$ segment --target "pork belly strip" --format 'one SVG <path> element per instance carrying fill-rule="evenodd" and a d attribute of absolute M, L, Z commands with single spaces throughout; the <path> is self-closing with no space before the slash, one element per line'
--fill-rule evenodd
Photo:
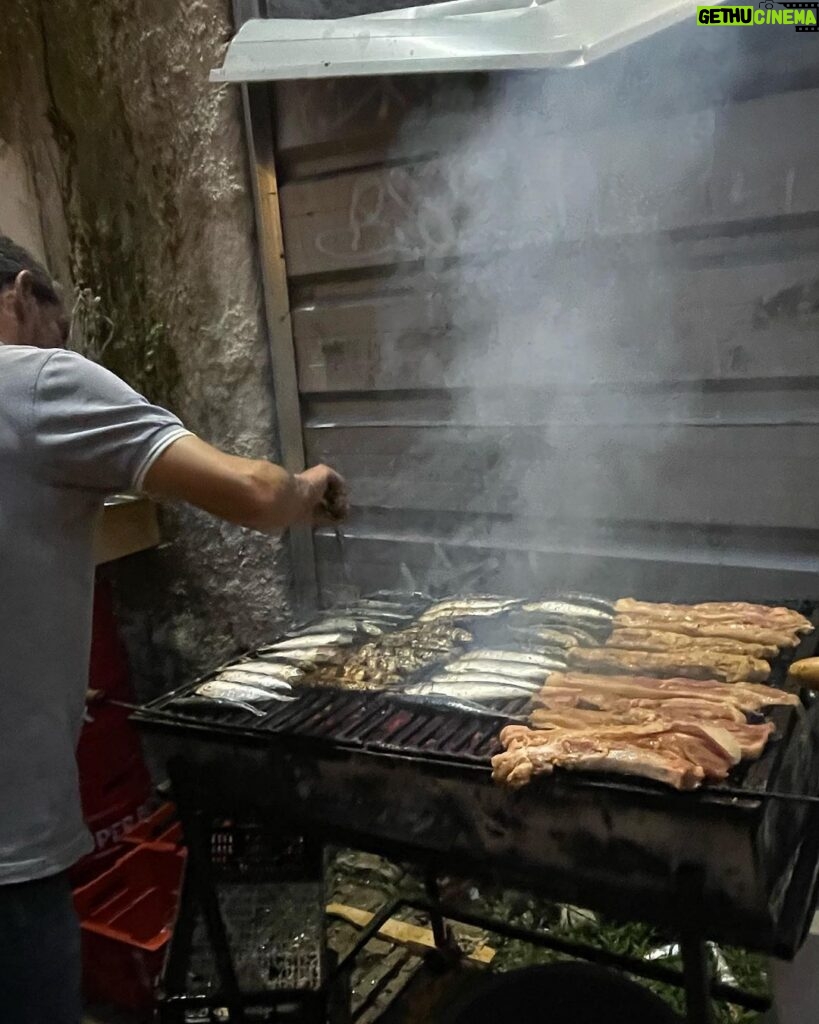
<path fill-rule="evenodd" d="M 694 700 L 690 698 L 666 698 L 659 696 L 653 698 L 623 697 L 611 692 L 565 688 L 558 688 L 545 696 L 541 693 L 534 699 L 541 705 L 553 710 L 570 708 L 603 710 L 615 713 L 627 712 L 633 709 L 642 709 L 655 712 L 677 706 L 685 717 L 692 717 L 695 707 L 698 719 L 705 721 L 711 720 L 719 722 L 730 720 L 741 722 L 747 721 L 745 714 L 737 704 L 714 699 Z"/>
<path fill-rule="evenodd" d="M 791 609 L 739 602 L 709 602 L 691 605 L 667 603 L 644 602 L 629 598 L 622 598 L 615 603 L 615 613 L 636 614 L 652 618 L 690 618 L 700 621 L 728 621 L 781 628 L 802 633 L 813 632 L 813 626 L 806 617 Z"/>
<path fill-rule="evenodd" d="M 548 690 L 542 689 L 537 696 L 539 706 L 533 710 L 531 717 L 532 724 L 537 726 L 541 712 L 546 714 L 579 712 L 595 714 L 605 712 L 614 716 L 627 716 L 635 712 L 644 712 L 648 714 L 662 714 L 669 717 L 695 718 L 700 721 L 731 722 L 739 724 L 746 724 L 746 715 L 735 703 L 716 700 L 699 700 L 693 697 L 677 698 L 656 697 L 651 699 L 624 697 L 602 691 L 594 693 L 595 701 L 590 700 L 591 691 L 572 688 L 555 687 Z"/>
<path fill-rule="evenodd" d="M 705 769 L 708 777 L 723 778 L 729 769 L 741 761 L 741 746 L 733 735 L 718 724 L 687 721 L 673 723 L 655 716 L 651 721 L 639 723 L 617 723 L 601 724 L 563 731 L 578 735 L 587 733 L 601 739 L 625 739 L 647 749 L 668 749 L 682 754 Z M 550 734 L 548 730 L 533 730 L 524 725 L 511 725 L 502 730 L 500 740 L 508 748 L 522 744 L 537 743 Z"/>
<path fill-rule="evenodd" d="M 709 621 L 686 618 L 667 619 L 653 618 L 638 613 L 617 613 L 612 624 L 612 629 L 644 629 L 657 630 L 697 637 L 716 637 L 775 646 L 778 648 L 798 646 L 799 636 L 794 630 L 781 627 L 760 626 L 746 623 Z"/>
<path fill-rule="evenodd" d="M 705 770 L 673 750 L 647 749 L 636 745 L 624 736 L 603 738 L 593 732 L 575 732 L 558 730 L 552 733 L 540 733 L 537 744 L 516 742 L 510 749 L 492 758 L 493 779 L 512 788 L 519 788 L 529 782 L 534 775 L 551 773 L 556 765 L 568 770 L 596 771 L 639 776 L 655 780 L 682 790 L 696 789 L 705 777 Z"/>
<path fill-rule="evenodd" d="M 694 722 L 671 723 L 658 719 L 647 723 L 598 725 L 577 729 L 533 730 L 525 726 L 507 726 L 499 735 L 508 756 L 493 759 L 494 777 L 511 785 L 520 785 L 539 772 L 552 770 L 554 766 L 577 769 L 612 771 L 658 779 L 678 788 L 693 788 L 702 778 L 721 782 L 741 757 L 741 744 L 730 732 L 717 725 Z"/>
<path fill-rule="evenodd" d="M 664 652 L 681 651 L 707 651 L 723 654 L 731 654 L 761 659 L 770 659 L 777 656 L 779 649 L 776 645 L 746 642 L 730 638 L 716 637 L 694 637 L 669 631 L 651 628 L 640 629 L 623 628 L 613 630 L 604 646 L 632 650 Z"/>
<path fill-rule="evenodd" d="M 594 672 L 633 673 L 637 675 L 651 674 L 658 677 L 682 676 L 695 679 L 715 679 L 726 682 L 735 682 L 740 680 L 763 681 L 769 677 L 771 672 L 770 665 L 763 660 L 742 656 L 702 651 L 651 652 L 627 650 L 612 647 L 590 648 L 575 647 L 568 651 L 568 661 L 570 666 Z"/>
<path fill-rule="evenodd" d="M 658 678 L 622 675 L 599 675 L 577 672 L 555 672 L 550 675 L 546 684 L 538 693 L 537 698 L 547 704 L 558 690 L 578 692 L 582 697 L 595 693 L 602 693 L 610 697 L 654 701 L 672 698 L 695 699 L 711 702 L 727 703 L 744 711 L 755 711 L 774 706 L 798 706 L 800 702 L 798 696 L 776 688 L 743 681 L 732 684 L 725 684 L 715 680 L 694 680 L 686 678 Z M 595 702 L 589 696 L 589 703 Z"/>
<path fill-rule="evenodd" d="M 720 717 L 720 709 L 714 709 L 695 701 L 666 701 L 653 709 L 631 706 L 618 711 L 593 710 L 576 708 L 551 709 L 543 707 L 534 709 L 530 718 L 531 727 L 536 730 L 563 729 L 586 729 L 613 724 L 646 724 L 658 721 L 670 723 L 692 723 L 714 725 L 732 736 L 738 745 L 741 760 L 755 760 L 761 755 L 775 727 L 772 723 L 748 724 L 741 712 L 731 708 Z"/>

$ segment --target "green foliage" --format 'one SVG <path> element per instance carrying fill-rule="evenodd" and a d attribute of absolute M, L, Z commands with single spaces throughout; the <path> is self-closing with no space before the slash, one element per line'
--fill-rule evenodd
<path fill-rule="evenodd" d="M 585 910 L 555 906 L 509 891 L 499 891 L 494 893 L 481 892 L 481 897 L 488 914 L 522 927 L 547 931 L 566 940 L 596 947 L 638 959 L 649 959 L 671 968 L 682 969 L 681 958 L 675 948 L 675 938 L 658 932 L 647 925 L 637 922 L 623 924 L 609 921 Z M 768 990 L 764 958 L 741 949 L 719 948 L 731 978 L 725 977 L 726 981 L 748 991 L 764 995 Z M 536 964 L 545 964 L 571 960 L 567 955 L 531 946 L 524 942 L 493 937 L 492 943 L 498 950 L 492 969 L 509 970 Z M 684 1016 L 685 1000 L 682 990 L 673 986 L 634 977 L 640 983 L 668 1002 L 680 1015 Z M 716 1006 L 716 1024 L 757 1024 L 760 1015 L 723 1003 Z"/>
<path fill-rule="evenodd" d="M 162 404 L 171 404 L 179 376 L 177 356 L 170 343 L 168 330 L 165 324 L 124 325 L 124 329 L 120 329 L 114 318 L 108 315 L 102 297 L 86 287 L 76 288 L 71 311 L 70 347 L 75 350 L 112 370 L 141 392 Z"/>

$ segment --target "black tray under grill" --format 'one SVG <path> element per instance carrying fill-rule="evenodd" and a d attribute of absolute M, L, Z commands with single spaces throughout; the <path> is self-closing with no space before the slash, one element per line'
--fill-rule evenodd
<path fill-rule="evenodd" d="M 738 766 L 724 784 L 682 794 L 643 779 L 558 771 L 513 794 L 491 784 L 489 758 L 500 749 L 497 737 L 502 720 L 410 709 L 392 702 L 387 694 L 316 687 L 306 690 L 298 702 L 275 705 L 263 719 L 238 709 L 207 705 L 181 714 L 168 705 L 191 687 L 155 700 L 135 717 L 142 726 L 162 736 L 168 750 L 195 762 L 205 798 L 221 810 L 250 797 L 298 828 L 374 850 L 434 862 L 449 870 L 481 872 L 592 908 L 664 924 L 678 916 L 675 878 L 682 867 L 699 870 L 708 907 L 708 937 L 789 955 L 801 942 L 812 902 L 817 861 L 813 841 L 819 822 L 813 805 L 759 796 L 764 793 L 819 794 L 819 746 L 810 699 L 805 709 L 773 709 L 778 734 L 757 762 Z M 783 683 L 791 658 L 812 655 L 818 642 L 816 633 L 773 665 L 772 682 Z M 526 712 L 526 698 L 499 705 L 496 710 L 516 717 Z M 818 620 L 816 605 L 789 605 Z M 720 792 L 727 787 L 748 789 L 748 798 Z"/>

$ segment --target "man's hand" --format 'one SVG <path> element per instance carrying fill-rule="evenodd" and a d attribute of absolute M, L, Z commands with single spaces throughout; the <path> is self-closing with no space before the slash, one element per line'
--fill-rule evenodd
<path fill-rule="evenodd" d="M 296 475 L 296 480 L 307 489 L 305 493 L 308 511 L 307 521 L 313 526 L 325 526 L 338 524 L 348 517 L 349 511 L 346 483 L 338 473 L 325 465 L 319 465 Z"/>
<path fill-rule="evenodd" d="M 341 477 L 327 466 L 318 466 L 293 476 L 281 467 L 267 461 L 246 459 L 224 453 L 193 436 L 186 436 L 172 443 L 156 460 L 145 476 L 145 492 L 160 498 L 183 500 L 227 521 L 264 532 L 277 532 L 294 525 L 321 525 L 339 521 L 347 515 L 346 485 Z"/>

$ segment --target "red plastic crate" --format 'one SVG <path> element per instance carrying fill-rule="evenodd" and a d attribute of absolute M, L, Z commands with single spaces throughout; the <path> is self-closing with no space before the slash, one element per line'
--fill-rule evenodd
<path fill-rule="evenodd" d="M 160 843 L 175 846 L 181 845 L 183 840 L 182 827 L 178 819 L 176 807 L 173 803 L 166 802 L 134 826 L 126 831 L 122 837 L 124 843 L 135 845 L 148 842 L 155 844 Z"/>
<path fill-rule="evenodd" d="M 126 854 L 134 848 L 123 843 L 118 843 L 107 847 L 103 850 L 94 852 L 84 857 L 68 871 L 69 880 L 73 890 L 78 890 L 110 869 Z"/>
<path fill-rule="evenodd" d="M 89 709 L 92 720 L 84 725 L 77 754 L 84 817 L 93 837 L 96 854 L 120 841 L 125 831 L 149 815 L 154 808 L 151 779 L 143 760 L 138 736 L 123 710 L 92 704 Z"/>
<path fill-rule="evenodd" d="M 133 1009 L 145 1008 L 151 1004 L 155 984 L 163 966 L 166 948 L 172 933 L 187 851 L 162 844 L 147 843 L 136 847 L 109 870 L 74 892 L 74 902 L 81 921 L 84 993 L 88 1000 Z"/>
<path fill-rule="evenodd" d="M 77 757 L 84 814 L 87 820 L 127 800 L 132 802 L 134 809 L 147 800 L 151 792 L 151 780 L 143 758 L 139 737 L 134 727 L 128 720 L 128 712 L 115 707 L 92 704 L 88 706 L 89 719 L 83 726 L 77 751 Z"/>
<path fill-rule="evenodd" d="M 98 573 L 96 580 L 94 594 L 92 636 L 89 671 L 89 688 L 104 691 L 109 698 L 127 701 L 132 700 L 128 665 L 124 647 L 119 636 L 114 607 L 113 595 L 110 583 Z"/>

